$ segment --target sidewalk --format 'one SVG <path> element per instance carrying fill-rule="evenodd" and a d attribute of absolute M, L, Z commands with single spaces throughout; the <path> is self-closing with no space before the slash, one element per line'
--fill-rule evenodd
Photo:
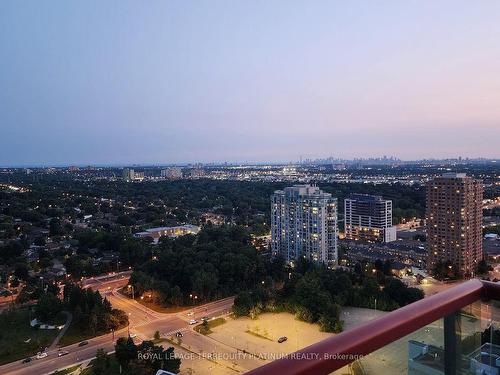
<path fill-rule="evenodd" d="M 56 349 L 58 344 L 60 340 L 68 330 L 70 325 L 72 321 L 72 314 L 68 311 L 63 311 L 67 318 L 64 326 L 61 330 L 48 349 L 48 351 L 50 351 Z"/>

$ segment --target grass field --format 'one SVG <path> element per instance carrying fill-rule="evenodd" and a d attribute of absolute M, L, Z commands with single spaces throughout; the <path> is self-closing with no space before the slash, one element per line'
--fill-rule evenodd
<path fill-rule="evenodd" d="M 206 335 L 212 333 L 212 328 L 214 328 L 223 324 L 227 321 L 223 318 L 218 318 L 211 320 L 207 321 L 206 325 L 202 323 L 194 327 L 194 330 L 199 333 Z"/>
<path fill-rule="evenodd" d="M 3 364 L 22 359 L 35 354 L 51 344 L 59 332 L 58 330 L 42 330 L 31 327 L 29 323 L 30 314 L 28 309 L 19 309 L 14 311 L 5 311 L 0 314 L 0 364 Z"/>
<path fill-rule="evenodd" d="M 54 372 L 49 375 L 65 375 L 73 373 L 75 371 L 81 367 L 81 365 L 77 365 L 70 367 L 63 370 L 57 371 Z"/>
<path fill-rule="evenodd" d="M 264 335 L 250 330 L 246 330 L 245 332 L 249 334 L 253 335 L 260 338 L 266 339 L 272 341 L 273 341 L 272 339 Z"/>
<path fill-rule="evenodd" d="M 114 354 L 109 354 L 111 355 L 108 355 L 110 367 L 107 369 L 107 373 L 110 374 L 119 374 L 120 372 L 120 367 L 118 363 Z M 95 360 L 92 360 L 89 364 L 80 374 L 81 375 L 94 375 L 93 367 L 92 366 Z"/>
<path fill-rule="evenodd" d="M 89 330 L 83 330 L 77 325 L 73 322 L 65 334 L 60 340 L 58 345 L 61 347 L 71 345 L 82 341 L 91 339 L 98 336 L 105 335 L 111 332 L 96 332 L 96 334 L 91 334 Z M 127 326 L 123 326 L 118 328 L 115 332 L 121 329 Z"/>
<path fill-rule="evenodd" d="M 189 309 L 193 306 L 165 306 L 161 304 L 158 304 L 147 298 L 145 299 L 135 298 L 136 301 L 146 307 L 156 312 L 168 314 L 171 313 L 176 313 L 184 311 Z M 118 293 L 124 297 L 131 299 L 130 295 L 119 290 Z"/>
<path fill-rule="evenodd" d="M 62 347 L 77 343 L 86 340 L 90 339 L 96 336 L 91 334 L 87 329 L 87 331 L 83 331 L 73 323 L 72 323 L 67 331 L 64 335 L 60 340 L 58 345 Z"/>

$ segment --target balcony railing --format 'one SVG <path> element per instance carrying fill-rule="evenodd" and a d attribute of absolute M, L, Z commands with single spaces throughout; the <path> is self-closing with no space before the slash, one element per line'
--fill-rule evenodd
<path fill-rule="evenodd" d="M 500 345 L 494 344 L 496 307 L 487 301 L 500 300 L 500 284 L 474 279 L 389 313 L 379 318 L 307 347 L 249 372 L 253 375 L 276 375 L 329 374 L 341 369 L 338 373 L 371 374 L 443 374 L 447 375 L 472 374 L 500 375 Z M 490 332 L 491 338 L 483 332 Z M 372 368 L 362 370 L 367 365 Z"/>

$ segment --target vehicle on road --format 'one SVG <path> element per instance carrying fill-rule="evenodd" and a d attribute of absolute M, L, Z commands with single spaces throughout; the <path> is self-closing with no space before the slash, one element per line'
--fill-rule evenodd
<path fill-rule="evenodd" d="M 22 363 L 29 363 L 33 360 L 32 359 L 31 357 L 28 357 L 24 359 L 23 358 Z"/>
<path fill-rule="evenodd" d="M 198 323 L 198 321 L 194 319 L 191 319 L 189 322 L 190 325 L 193 325 Z"/>
<path fill-rule="evenodd" d="M 137 334 L 136 333 L 133 333 L 129 335 L 131 337 L 129 338 L 133 338 L 137 337 Z"/>
<path fill-rule="evenodd" d="M 210 318 L 207 316 L 205 316 L 200 319 L 203 321 L 208 321 Z"/>
<path fill-rule="evenodd" d="M 193 313 L 195 312 L 191 311 L 187 313 L 187 316 L 192 316 L 195 314 Z"/>
<path fill-rule="evenodd" d="M 37 352 L 36 359 L 41 359 L 46 357 L 49 355 L 45 352 L 39 352 L 38 354 Z"/>
<path fill-rule="evenodd" d="M 175 336 L 179 338 L 183 337 L 183 336 L 182 332 L 177 332 L 176 331 Z"/>
<path fill-rule="evenodd" d="M 88 341 L 83 341 L 79 343 L 78 346 L 81 347 L 87 345 L 88 345 Z"/>
<path fill-rule="evenodd" d="M 283 336 L 278 339 L 278 343 L 282 343 L 286 341 L 287 341 L 287 337 L 285 336 Z"/>
<path fill-rule="evenodd" d="M 66 355 L 69 354 L 69 351 L 62 351 L 58 353 L 58 356 L 61 357 Z"/>

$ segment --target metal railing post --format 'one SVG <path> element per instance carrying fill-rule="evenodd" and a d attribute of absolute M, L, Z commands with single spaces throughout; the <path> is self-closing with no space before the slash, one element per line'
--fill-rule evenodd
<path fill-rule="evenodd" d="M 445 375 L 456 375 L 460 373 L 461 357 L 461 324 L 460 313 L 459 311 L 443 317 L 444 323 L 444 359 Z"/>

